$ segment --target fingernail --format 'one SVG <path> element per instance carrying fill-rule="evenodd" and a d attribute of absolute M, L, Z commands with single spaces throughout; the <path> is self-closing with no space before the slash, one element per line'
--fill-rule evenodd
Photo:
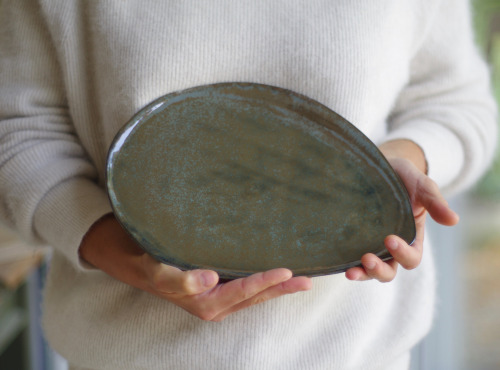
<path fill-rule="evenodd" d="M 397 241 L 393 239 L 389 239 L 387 242 L 387 248 L 389 248 L 391 250 L 395 250 L 397 249 L 399 245 Z"/>
<path fill-rule="evenodd" d="M 208 287 L 213 286 L 216 282 L 217 278 L 215 274 L 211 272 L 206 271 L 201 274 L 201 279 L 203 286 Z"/>
<path fill-rule="evenodd" d="M 367 269 L 371 269 L 370 270 L 375 268 L 376 264 L 374 261 L 369 261 L 364 265 Z"/>

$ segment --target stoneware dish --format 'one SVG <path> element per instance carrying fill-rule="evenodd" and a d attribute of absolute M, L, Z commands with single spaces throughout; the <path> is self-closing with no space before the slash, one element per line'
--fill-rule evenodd
<path fill-rule="evenodd" d="M 415 226 L 408 195 L 401 181 L 375 145 L 348 121 L 318 102 L 290 91 L 266 85 L 243 83 L 224 83 L 197 87 L 163 96 L 139 111 L 119 132 L 110 148 L 107 165 L 107 190 L 117 219 L 145 251 L 160 261 L 184 269 L 206 268 L 217 271 L 223 279 L 232 279 L 279 267 L 289 268 L 297 275 L 315 276 L 340 272 L 359 264 L 362 255 L 370 251 L 383 259 L 391 258 L 382 242 L 388 234 L 397 234 L 410 244 L 415 238 Z"/>

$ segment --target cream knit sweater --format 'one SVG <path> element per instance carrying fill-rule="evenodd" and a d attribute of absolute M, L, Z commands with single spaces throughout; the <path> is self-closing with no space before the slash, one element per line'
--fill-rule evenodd
<path fill-rule="evenodd" d="M 45 291 L 44 328 L 53 347 L 78 367 L 97 369 L 398 369 L 407 367 L 409 350 L 426 334 L 432 321 L 434 300 L 434 273 L 428 244 L 420 267 L 409 272 L 401 269 L 393 283 L 350 282 L 342 275 L 315 278 L 313 291 L 278 298 L 232 315 L 221 323 L 203 322 L 171 304 L 113 279 L 81 264 L 77 252 L 81 239 L 92 223 L 111 209 L 103 187 L 106 153 L 117 130 L 140 108 L 163 94 L 193 86 L 219 82 L 244 81 L 276 85 L 314 98 L 350 120 L 376 143 L 395 138 L 410 138 L 425 150 L 431 176 L 447 193 L 460 191 L 474 182 L 491 160 L 496 137 L 494 104 L 489 92 L 487 70 L 475 51 L 466 0 L 331 0 L 276 0 L 150 1 L 2 0 L 0 4 L 0 219 L 29 240 L 52 245 L 55 251 Z"/>

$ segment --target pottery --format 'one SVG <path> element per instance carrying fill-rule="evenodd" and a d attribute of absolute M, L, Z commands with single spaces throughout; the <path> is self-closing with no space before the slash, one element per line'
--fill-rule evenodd
<path fill-rule="evenodd" d="M 382 242 L 387 235 L 395 233 L 411 244 L 415 236 L 415 224 L 408 195 L 400 179 L 374 144 L 352 124 L 320 103 L 290 91 L 271 86 L 247 83 L 223 83 L 192 88 L 161 97 L 137 113 L 118 133 L 110 149 L 107 164 L 107 190 L 117 219 L 144 250 L 160 261 L 184 269 L 214 269 L 223 279 L 232 279 L 279 267 L 290 268 L 295 275 L 315 276 L 340 272 L 360 264 L 361 255 L 371 252 L 383 259 L 391 258 Z"/>

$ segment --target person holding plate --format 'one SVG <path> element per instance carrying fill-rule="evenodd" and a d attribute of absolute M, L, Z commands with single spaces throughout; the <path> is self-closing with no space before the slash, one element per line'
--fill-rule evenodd
<path fill-rule="evenodd" d="M 376 1 L 361 4 L 346 0 L 332 2 L 316 1 L 148 1 L 57 2 L 45 0 L 1 0 L 0 5 L 0 220 L 32 243 L 50 244 L 54 250 L 44 294 L 43 325 L 49 343 L 77 369 L 408 369 L 410 350 L 425 336 L 431 326 L 435 302 L 435 273 L 429 241 L 423 237 L 426 214 L 442 225 L 455 225 L 459 220 L 443 197 L 463 191 L 475 183 L 491 162 L 496 144 L 496 106 L 490 90 L 488 69 L 475 48 L 467 0 Z M 377 145 L 403 181 L 410 196 L 417 229 L 416 240 L 411 246 L 396 236 L 388 235 L 384 242 L 393 259 L 384 262 L 373 254 L 362 255 L 361 264 L 340 274 L 311 278 L 293 275 L 286 266 L 224 283 L 209 269 L 185 271 L 158 262 L 143 251 L 115 219 L 105 189 L 105 169 L 108 150 L 117 132 L 136 112 L 159 97 L 182 89 L 223 82 L 248 82 L 276 86 L 312 98 L 346 118 Z"/>

